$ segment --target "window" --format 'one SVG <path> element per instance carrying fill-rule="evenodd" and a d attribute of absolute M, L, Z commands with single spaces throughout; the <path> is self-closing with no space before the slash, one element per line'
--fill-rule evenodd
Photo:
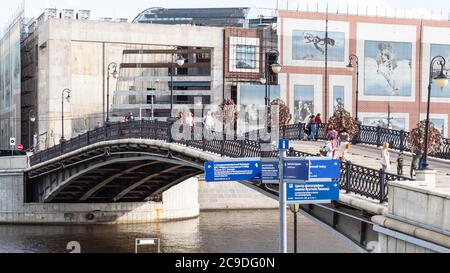
<path fill-rule="evenodd" d="M 260 38 L 236 37 L 230 37 L 229 56 L 229 71 L 232 72 L 255 73 L 260 73 L 260 55 Z"/>
<path fill-rule="evenodd" d="M 256 62 L 257 47 L 253 45 L 236 45 L 236 68 L 241 69 L 256 69 L 257 66 Z"/>

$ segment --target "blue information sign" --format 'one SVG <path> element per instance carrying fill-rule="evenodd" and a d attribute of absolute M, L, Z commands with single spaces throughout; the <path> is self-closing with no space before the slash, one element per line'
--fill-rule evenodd
<path fill-rule="evenodd" d="M 287 204 L 300 204 L 323 203 L 329 203 L 332 201 L 338 201 L 340 193 L 340 186 L 338 182 L 309 182 L 305 183 L 287 183 Z"/>
<path fill-rule="evenodd" d="M 205 163 L 205 178 L 206 182 L 219 182 L 236 181 L 261 180 L 261 161 L 257 160 L 248 160 L 246 161 L 235 161 L 213 162 L 209 162 Z"/>
<path fill-rule="evenodd" d="M 323 181 L 338 180 L 340 179 L 341 165 L 339 160 L 315 160 L 313 159 L 309 161 L 311 162 L 310 169 L 310 176 L 309 181 Z"/>
<path fill-rule="evenodd" d="M 279 139 L 279 150 L 289 150 L 289 140 L 285 139 L 281 139 L 280 141 Z"/>
<path fill-rule="evenodd" d="M 272 182 L 273 183 L 278 183 L 279 181 L 279 160 L 264 160 L 263 158 L 262 163 L 262 181 L 268 183 Z"/>
<path fill-rule="evenodd" d="M 290 179 L 304 181 L 308 181 L 310 178 L 310 161 L 308 160 L 286 160 L 284 163 L 284 179 Z"/>

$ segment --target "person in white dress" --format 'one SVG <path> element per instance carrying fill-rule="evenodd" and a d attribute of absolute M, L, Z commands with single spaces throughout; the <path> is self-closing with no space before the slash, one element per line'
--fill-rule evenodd
<path fill-rule="evenodd" d="M 389 147 L 389 143 L 384 143 L 381 154 L 380 163 L 382 168 L 384 172 L 388 171 L 390 168 L 391 163 L 390 160 Z"/>
<path fill-rule="evenodd" d="M 204 119 L 204 125 L 206 130 L 210 131 L 214 131 L 215 127 L 214 120 L 212 113 L 212 111 L 208 111 L 207 114 Z"/>

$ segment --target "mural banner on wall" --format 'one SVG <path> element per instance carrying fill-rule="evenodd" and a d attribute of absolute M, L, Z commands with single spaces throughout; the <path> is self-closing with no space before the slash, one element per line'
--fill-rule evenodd
<path fill-rule="evenodd" d="M 317 61 L 325 61 L 325 54 L 326 44 L 328 44 L 328 61 L 335 62 L 345 62 L 345 32 L 328 32 L 328 41 L 326 38 L 326 33 L 322 31 L 294 30 L 293 33 L 293 52 L 292 56 L 294 60 Z"/>
<path fill-rule="evenodd" d="M 344 86 L 333 86 L 333 109 L 335 113 L 339 108 L 344 108 L 345 110 L 345 90 Z"/>
<path fill-rule="evenodd" d="M 20 109 L 21 105 L 20 101 L 21 87 L 21 57 L 20 55 L 21 27 L 23 23 L 23 9 L 14 20 L 12 24 L 6 29 L 0 41 L 0 118 L 1 122 L 0 141 L 0 149 L 9 149 L 9 137 L 15 137 L 20 144 Z"/>
<path fill-rule="evenodd" d="M 446 120 L 444 119 L 430 118 L 430 122 L 432 122 L 437 130 L 441 133 L 443 137 L 445 137 L 447 136 L 446 132 L 445 127 Z"/>
<path fill-rule="evenodd" d="M 295 85 L 294 90 L 294 123 L 305 123 L 309 122 L 309 116 L 314 115 L 314 85 Z"/>
<path fill-rule="evenodd" d="M 446 63 L 445 70 L 447 76 L 449 75 L 450 69 L 450 45 L 432 44 L 431 46 L 431 50 L 430 61 L 435 56 L 441 56 L 445 58 L 446 59 Z M 450 98 L 450 85 L 449 85 L 443 89 L 442 90 L 435 85 L 433 83 L 432 88 L 431 96 L 433 97 Z M 435 69 L 434 74 L 434 76 L 437 76 L 440 71 L 440 66 L 436 64 L 434 68 Z"/>
<path fill-rule="evenodd" d="M 243 115 L 240 120 L 240 125 L 242 129 L 243 127 L 245 132 L 258 130 L 264 128 L 265 124 L 258 124 L 258 121 L 264 121 L 265 111 L 264 113 L 265 97 L 265 85 L 240 85 L 240 95 L 239 102 L 241 111 Z M 280 99 L 280 86 L 276 86 L 272 85 L 270 88 L 270 101 L 272 102 L 277 99 Z"/>
<path fill-rule="evenodd" d="M 400 42 L 374 41 L 365 41 L 365 74 L 364 72 L 365 87 L 364 94 L 367 96 L 411 96 L 412 92 L 412 43 Z"/>
<path fill-rule="evenodd" d="M 388 128 L 388 120 L 387 118 L 373 117 L 368 117 L 363 119 L 363 125 L 370 126 L 378 127 L 379 126 L 383 128 Z M 391 123 L 393 131 L 394 130 L 406 130 L 406 119 L 404 118 L 391 118 Z"/>

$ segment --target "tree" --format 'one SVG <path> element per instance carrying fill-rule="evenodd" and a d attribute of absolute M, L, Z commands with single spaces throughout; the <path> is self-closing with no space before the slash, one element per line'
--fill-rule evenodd
<path fill-rule="evenodd" d="M 219 120 L 225 125 L 231 124 L 235 124 L 237 121 L 239 117 L 239 112 L 235 103 L 233 99 L 229 98 L 225 100 L 219 105 L 220 110 L 218 112 L 216 116 L 218 120 Z"/>
<path fill-rule="evenodd" d="M 425 152 L 425 137 L 426 119 L 416 125 L 417 127 L 410 132 L 409 141 L 412 151 L 418 150 L 419 148 L 423 155 Z M 435 126 L 431 121 L 429 127 L 429 133 L 428 154 L 435 153 L 439 151 L 443 144 L 443 138 L 439 130 Z"/>
<path fill-rule="evenodd" d="M 279 111 L 279 124 L 280 126 L 289 124 L 292 119 L 292 115 L 289 108 L 282 99 L 276 99 L 271 102 L 269 112 L 267 116 L 268 125 L 271 126 L 272 120 L 272 109 L 278 107 Z"/>
<path fill-rule="evenodd" d="M 329 119 L 328 125 L 328 129 L 329 128 L 339 131 L 345 129 L 351 138 L 359 133 L 359 129 L 358 125 L 356 121 L 351 115 L 351 114 L 342 107 L 338 107 L 335 112 L 333 116 Z"/>

